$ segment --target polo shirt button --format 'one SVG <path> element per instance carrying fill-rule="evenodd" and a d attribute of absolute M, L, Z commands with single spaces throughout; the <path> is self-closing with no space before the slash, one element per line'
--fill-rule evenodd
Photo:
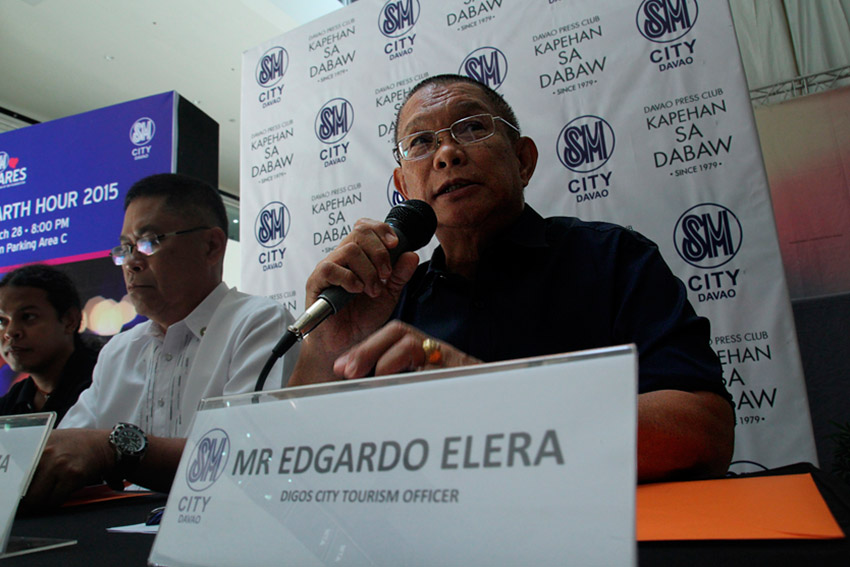
<path fill-rule="evenodd" d="M 165 402 L 164 398 L 159 398 L 157 403 L 159 407 L 164 407 L 165 403 Z"/>
<path fill-rule="evenodd" d="M 167 352 L 164 357 L 166 361 L 171 361 L 173 357 L 172 354 L 168 353 Z"/>

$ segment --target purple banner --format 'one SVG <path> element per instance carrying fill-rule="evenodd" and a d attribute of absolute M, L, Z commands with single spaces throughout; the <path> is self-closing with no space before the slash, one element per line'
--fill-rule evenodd
<path fill-rule="evenodd" d="M 106 256 L 108 250 L 117 244 L 123 217 L 123 197 L 132 183 L 149 174 L 174 171 L 174 121 L 177 93 L 169 92 L 0 134 L 0 274 L 21 265 L 36 262 L 59 264 Z"/>

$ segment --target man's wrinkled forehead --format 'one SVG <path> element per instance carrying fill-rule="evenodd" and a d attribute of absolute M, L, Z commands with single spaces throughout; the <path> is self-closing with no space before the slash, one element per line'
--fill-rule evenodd
<path fill-rule="evenodd" d="M 129 204 L 125 213 L 121 236 L 122 241 L 148 234 L 167 232 L 180 223 L 182 216 L 181 211 L 169 207 L 165 197 L 140 197 Z"/>
<path fill-rule="evenodd" d="M 433 115 L 447 109 L 454 120 L 478 114 L 495 112 L 481 90 L 470 84 L 459 82 L 458 83 L 430 85 L 416 92 L 405 104 L 401 110 L 398 127 L 399 138 L 409 133 L 424 129 L 430 129 L 435 126 L 432 122 Z M 448 127 L 448 123 L 439 127 Z"/>

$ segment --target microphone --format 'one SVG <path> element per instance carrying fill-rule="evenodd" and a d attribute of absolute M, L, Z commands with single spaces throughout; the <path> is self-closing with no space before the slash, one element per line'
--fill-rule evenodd
<path fill-rule="evenodd" d="M 274 348 L 256 383 L 255 392 L 261 391 L 267 376 L 275 362 L 297 342 L 301 340 L 328 317 L 342 309 L 354 295 L 339 286 L 333 286 L 322 291 L 316 301 L 292 324 L 288 327 L 287 331 Z M 392 228 L 398 238 L 398 245 L 389 251 L 392 265 L 403 252 L 414 251 L 426 245 L 434 235 L 437 224 L 436 215 L 428 204 L 420 200 L 407 200 L 393 207 L 389 212 L 384 222 Z"/>
<path fill-rule="evenodd" d="M 402 253 L 416 250 L 426 245 L 431 239 L 436 229 L 437 219 L 431 207 L 422 200 L 408 200 L 391 208 L 384 222 L 392 227 L 399 240 L 398 245 L 389 251 L 392 265 Z M 297 335 L 299 341 L 329 316 L 336 313 L 346 305 L 353 295 L 339 286 L 334 286 L 320 292 L 318 299 L 287 329 Z"/>

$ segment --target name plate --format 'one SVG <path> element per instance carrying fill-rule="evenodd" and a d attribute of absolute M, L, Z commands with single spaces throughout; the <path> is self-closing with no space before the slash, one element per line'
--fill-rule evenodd
<path fill-rule="evenodd" d="M 481 565 L 553 564 L 598 565 L 634 565 L 636 561 L 635 518 L 637 392 L 637 360 L 633 345 L 578 353 L 290 389 L 274 392 L 208 400 L 195 417 L 149 560 L 153 565 Z"/>
<path fill-rule="evenodd" d="M 56 417 L 54 412 L 41 413 L 0 417 L 0 485 L 2 489 L 0 493 L 0 557 L 6 552 L 12 525 L 20 500 L 27 490 Z"/>

